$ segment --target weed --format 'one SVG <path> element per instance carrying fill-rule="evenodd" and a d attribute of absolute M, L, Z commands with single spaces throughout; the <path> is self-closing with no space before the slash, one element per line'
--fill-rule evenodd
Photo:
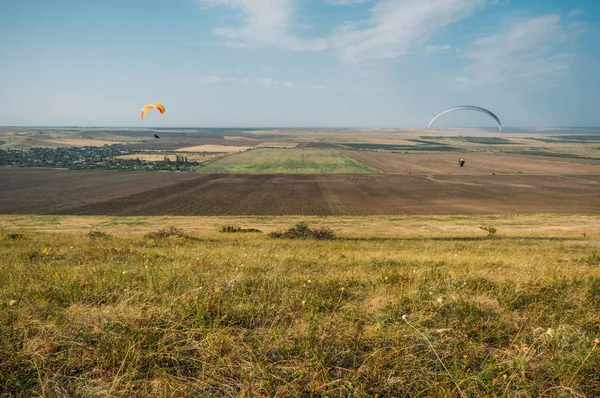
<path fill-rule="evenodd" d="M 488 237 L 492 237 L 496 234 L 497 230 L 497 229 L 491 226 L 480 226 L 479 228 L 483 230 L 488 232 Z"/>

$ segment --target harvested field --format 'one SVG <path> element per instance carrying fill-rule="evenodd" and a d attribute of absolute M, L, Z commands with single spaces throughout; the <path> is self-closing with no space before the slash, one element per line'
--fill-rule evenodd
<path fill-rule="evenodd" d="M 274 142 L 266 141 L 268 142 L 263 142 L 255 147 L 260 148 L 282 148 L 287 149 L 296 148 L 298 145 L 298 143 L 292 142 Z"/>
<path fill-rule="evenodd" d="M 600 175 L 600 160 L 504 154 L 443 153 L 401 153 L 358 151 L 343 151 L 344 154 L 388 174 L 405 173 L 431 173 L 474 174 L 547 174 L 551 175 L 572 174 Z M 463 168 L 458 167 L 458 161 L 461 157 L 467 161 Z"/>
<path fill-rule="evenodd" d="M 57 144 L 60 146 L 99 146 L 120 144 L 123 142 L 117 141 L 109 141 L 94 139 L 53 139 L 48 141 L 50 143 Z"/>
<path fill-rule="evenodd" d="M 202 137 L 182 139 L 170 139 L 161 132 L 159 132 L 160 137 L 159 141 L 153 138 L 149 141 L 126 144 L 125 147 L 130 149 L 139 150 L 154 150 L 175 151 L 184 148 L 203 146 L 210 146 L 243 147 L 248 148 L 252 143 L 252 141 L 242 139 L 238 140 L 233 140 L 225 139 L 222 137 Z"/>
<path fill-rule="evenodd" d="M 181 152 L 206 152 L 223 153 L 227 153 L 242 152 L 252 148 L 247 146 L 238 146 L 216 145 L 198 145 L 200 146 L 187 147 L 181 148 L 176 151 Z"/>
<path fill-rule="evenodd" d="M 0 168 L 0 179 L 3 183 L 0 199 L 0 213 L 17 214 L 65 214 L 143 216 L 150 215 L 179 215 L 183 216 L 222 215 L 392 215 L 558 213 L 600 213 L 600 178 L 598 174 L 530 175 L 451 174 L 373 175 L 198 174 L 188 173 L 136 173 L 18 169 Z"/>
<path fill-rule="evenodd" d="M 297 148 L 302 149 L 306 148 L 307 149 L 347 149 L 347 147 L 341 145 L 323 142 L 303 142 L 299 144 L 298 143 Z"/>

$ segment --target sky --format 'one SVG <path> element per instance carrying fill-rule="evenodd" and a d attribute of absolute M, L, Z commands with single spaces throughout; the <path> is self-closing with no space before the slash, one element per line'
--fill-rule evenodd
<path fill-rule="evenodd" d="M 424 128 L 436 113 L 456 105 L 479 105 L 497 114 L 506 126 L 526 128 L 535 127 L 600 126 L 600 0 L 143 0 L 0 0 L 0 126 L 293 127 Z M 460 126 L 493 127 L 494 121 L 476 112 L 457 112 L 438 119 L 441 127 Z M 139 117 L 143 104 L 164 103 L 166 114 L 151 112 L 145 120 Z"/>

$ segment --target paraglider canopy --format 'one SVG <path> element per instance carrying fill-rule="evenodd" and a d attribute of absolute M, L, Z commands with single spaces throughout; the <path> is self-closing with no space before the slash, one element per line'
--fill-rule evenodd
<path fill-rule="evenodd" d="M 445 114 L 451 112 L 465 110 L 470 111 L 474 111 L 482 113 L 487 115 L 496 121 L 498 125 L 500 131 L 502 131 L 502 124 L 499 118 L 495 114 L 488 110 L 484 108 L 472 105 L 460 105 L 462 106 L 457 106 L 444 111 L 435 116 L 430 122 L 428 127 L 430 130 L 432 125 L 436 119 Z"/>
<path fill-rule="evenodd" d="M 141 114 L 141 118 L 144 119 L 149 111 L 154 108 L 155 109 L 157 109 L 162 115 L 165 111 L 165 109 L 164 105 L 160 104 L 148 104 L 142 108 Z"/>

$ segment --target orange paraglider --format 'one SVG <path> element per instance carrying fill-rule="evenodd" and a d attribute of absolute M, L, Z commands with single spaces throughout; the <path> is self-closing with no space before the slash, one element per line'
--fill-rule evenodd
<path fill-rule="evenodd" d="M 144 119 L 146 115 L 150 110 L 154 108 L 157 109 L 162 115 L 165 111 L 165 107 L 161 104 L 148 104 L 142 108 L 141 114 L 141 118 Z"/>

